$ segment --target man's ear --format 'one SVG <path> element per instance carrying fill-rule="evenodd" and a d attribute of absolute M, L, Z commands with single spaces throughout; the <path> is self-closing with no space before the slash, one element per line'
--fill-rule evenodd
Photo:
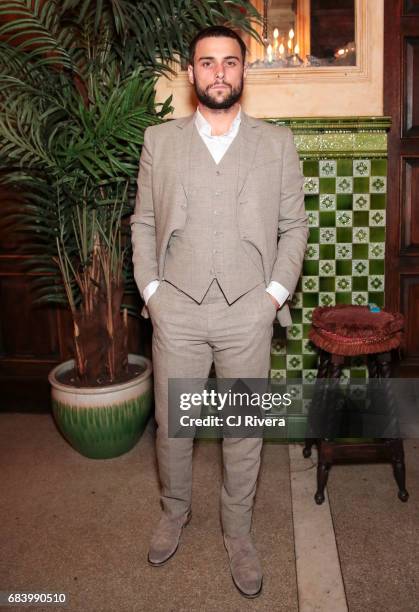
<path fill-rule="evenodd" d="M 190 83 L 193 84 L 194 84 L 194 78 L 193 67 L 190 63 L 188 66 L 188 78 Z"/>

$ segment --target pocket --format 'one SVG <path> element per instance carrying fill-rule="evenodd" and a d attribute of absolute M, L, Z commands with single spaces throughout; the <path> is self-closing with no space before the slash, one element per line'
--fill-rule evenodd
<path fill-rule="evenodd" d="M 154 308 L 154 306 L 155 302 L 160 300 L 161 294 L 163 287 L 164 281 L 160 281 L 158 286 L 154 293 L 152 294 L 147 303 L 147 308 Z"/>
<path fill-rule="evenodd" d="M 266 290 L 265 286 L 263 286 L 263 294 L 262 298 L 267 304 L 270 309 L 270 310 L 272 317 L 276 317 L 277 309 L 271 298 L 269 293 Z"/>

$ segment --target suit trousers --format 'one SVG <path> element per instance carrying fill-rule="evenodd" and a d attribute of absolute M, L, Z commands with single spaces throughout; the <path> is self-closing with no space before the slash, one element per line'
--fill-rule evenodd
<path fill-rule="evenodd" d="M 153 360 L 155 399 L 155 415 L 158 427 L 157 431 L 156 446 L 161 486 L 161 499 L 163 511 L 174 518 L 182 516 L 191 507 L 193 438 L 169 438 L 168 433 L 168 378 L 207 378 L 213 361 L 215 366 L 217 378 L 268 378 L 270 366 L 270 350 L 276 309 L 265 289 L 265 282 L 261 283 L 229 305 L 217 282 L 214 278 L 201 304 L 197 302 L 168 282 L 161 281 L 158 288 L 149 300 L 147 305 L 153 324 Z M 260 455 L 263 442 L 261 438 L 225 438 L 222 443 L 223 459 L 223 481 L 221 493 L 221 518 L 224 533 L 231 536 L 247 535 L 251 527 L 252 510 L 260 464 Z"/>

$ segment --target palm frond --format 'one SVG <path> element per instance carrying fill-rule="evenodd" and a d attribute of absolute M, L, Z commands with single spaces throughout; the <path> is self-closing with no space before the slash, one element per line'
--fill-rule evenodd
<path fill-rule="evenodd" d="M 98 337 L 97 371 L 109 362 L 109 380 L 114 380 L 117 361 L 124 362 L 126 316 L 118 318 L 124 287 L 130 293 L 136 292 L 131 263 L 130 231 L 125 219 L 131 214 L 135 198 L 139 159 L 146 127 L 164 121 L 171 109 L 171 98 L 156 104 L 155 87 L 157 76 L 172 71 L 171 62 L 187 56 L 189 42 L 199 28 L 221 22 L 254 34 L 250 23 L 259 16 L 248 0 L 26 0 L 2 0 L 0 7 L 0 182 L 18 192 L 19 198 L 3 206 L 0 222 L 17 240 L 21 253 L 25 255 L 25 268 L 33 280 L 34 295 L 38 304 L 69 305 L 77 331 L 75 335 L 75 355 L 80 378 L 88 382 L 82 340 L 93 333 Z M 110 331 L 115 324 L 121 328 L 113 336 Z M 110 348 L 106 356 L 101 346 Z"/>
<path fill-rule="evenodd" d="M 7 0 L 0 5 L 0 38 L 10 46 L 21 52 L 31 52 L 33 56 L 58 68 L 74 69 L 72 58 L 67 48 L 61 45 L 61 40 L 68 32 L 62 30 L 60 26 L 57 0 Z"/>

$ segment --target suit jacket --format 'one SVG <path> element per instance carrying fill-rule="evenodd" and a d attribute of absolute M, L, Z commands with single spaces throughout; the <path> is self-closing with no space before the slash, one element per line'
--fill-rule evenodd
<path fill-rule="evenodd" d="M 240 238 L 253 244 L 261 255 L 266 285 L 272 280 L 282 284 L 292 295 L 300 275 L 308 236 L 307 218 L 304 207 L 303 183 L 298 156 L 291 131 L 285 127 L 279 127 L 249 116 L 242 112 L 241 126 L 242 136 L 238 162 L 239 166 L 239 176 L 237 197 L 238 223 Z M 134 272 L 136 282 L 141 294 L 149 282 L 156 279 L 162 279 L 167 246 L 172 232 L 183 229 L 186 220 L 188 204 L 187 192 L 190 144 L 194 127 L 194 115 L 147 128 L 144 135 L 144 143 L 141 155 L 135 211 L 131 218 Z M 277 317 L 282 326 L 292 325 L 288 304 L 284 304 L 278 311 Z M 142 314 L 148 316 L 145 307 Z"/>

